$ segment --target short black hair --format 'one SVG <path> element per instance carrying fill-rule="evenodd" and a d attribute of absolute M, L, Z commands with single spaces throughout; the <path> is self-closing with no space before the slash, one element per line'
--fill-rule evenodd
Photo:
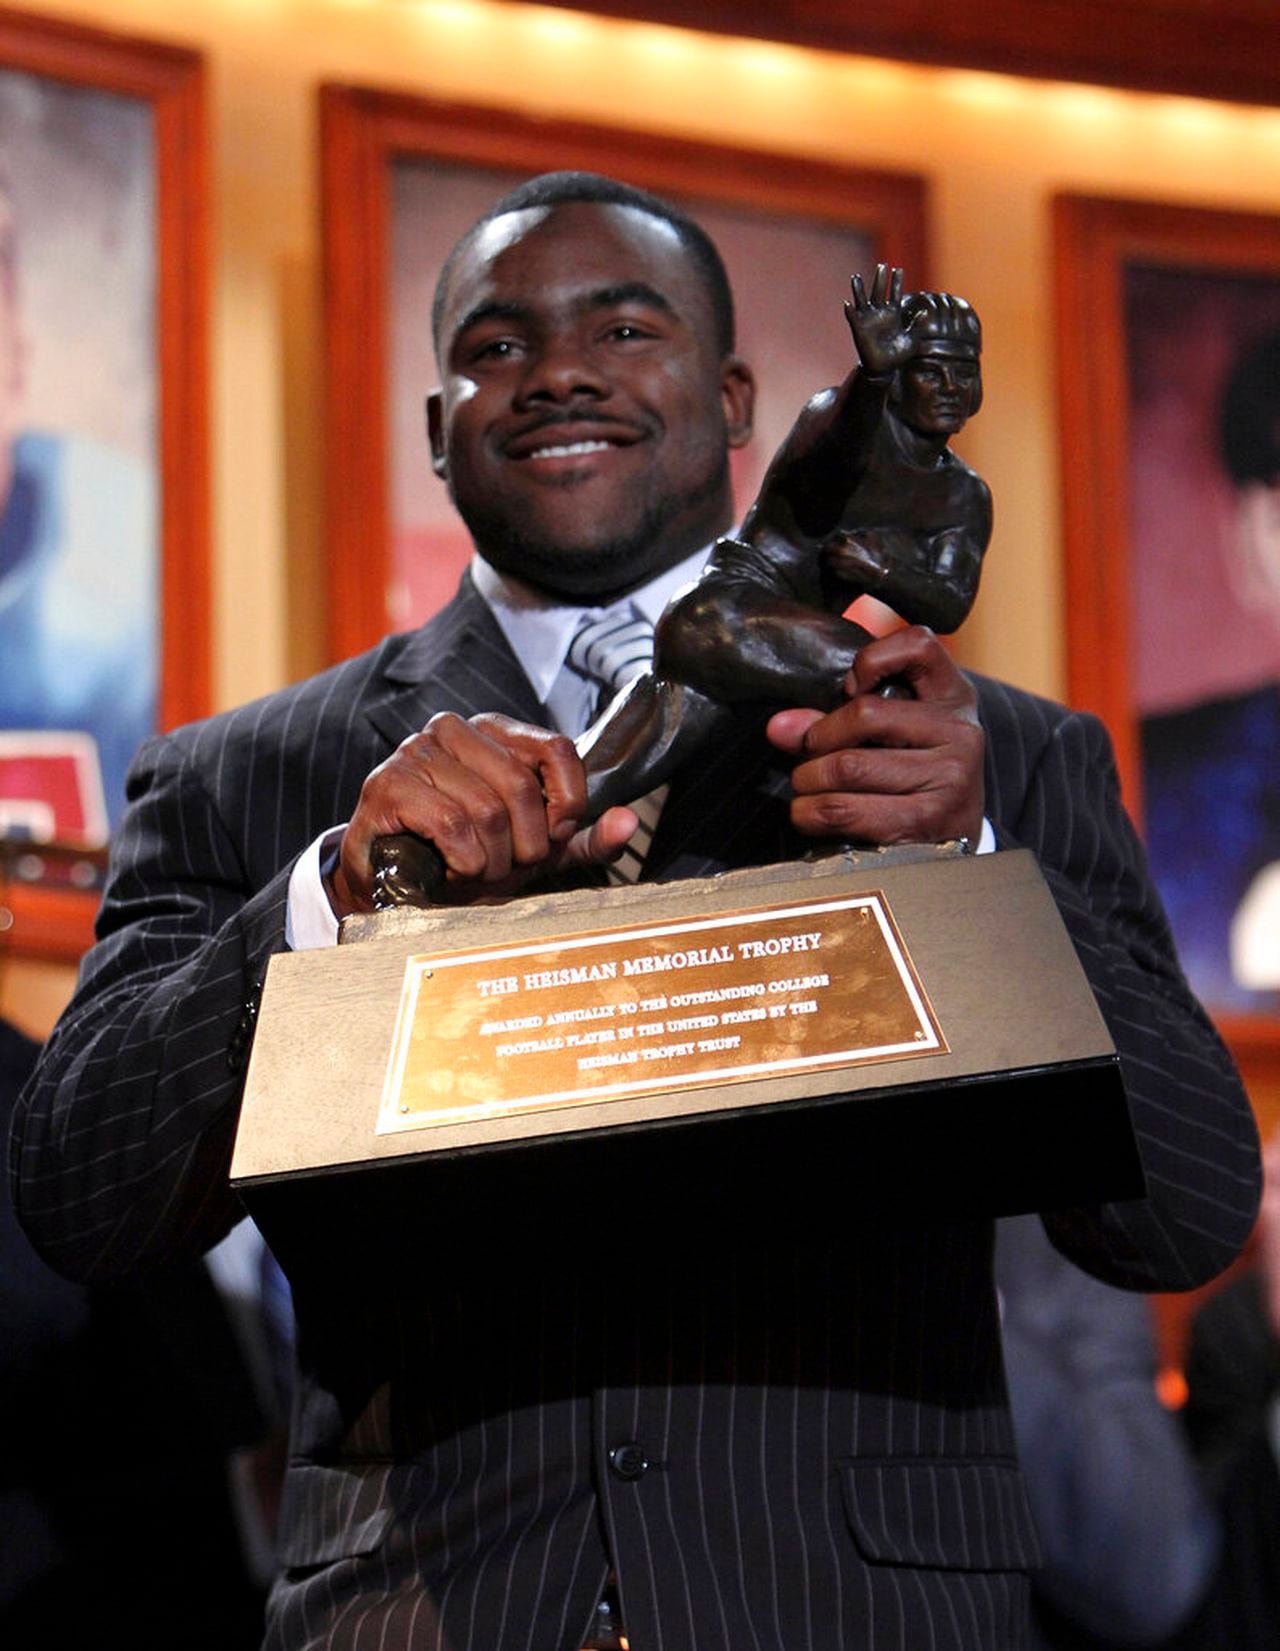
<path fill-rule="evenodd" d="M 432 311 L 433 336 L 438 354 L 441 322 L 447 290 L 457 263 L 482 229 L 496 219 L 525 209 L 583 203 L 626 206 L 647 214 L 670 226 L 698 270 L 711 305 L 716 331 L 717 348 L 722 357 L 733 352 L 735 345 L 735 318 L 731 288 L 721 255 L 707 232 L 681 210 L 657 195 L 605 176 L 583 171 L 560 171 L 537 175 L 512 189 L 483 214 L 458 241 L 447 256 L 436 285 Z"/>
<path fill-rule="evenodd" d="M 1233 483 L 1240 487 L 1256 482 L 1273 484 L 1280 480 L 1280 331 L 1264 337 L 1240 358 L 1227 381 L 1219 411 L 1219 441 L 1222 460 Z"/>

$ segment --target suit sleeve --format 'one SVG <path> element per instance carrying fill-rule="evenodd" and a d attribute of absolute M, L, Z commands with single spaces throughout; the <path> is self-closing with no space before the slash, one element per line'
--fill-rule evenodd
<path fill-rule="evenodd" d="M 1206 1588 L 1217 1555 L 1219 1532 L 1176 1417 L 1162 1407 L 1154 1387 L 1156 1360 L 1149 1305 L 1143 1297 L 1102 1285 L 1056 1255 L 1032 1217 L 999 1223 L 995 1275 L 1002 1303 L 1001 1328 L 1018 1452 L 1045 1562 L 1034 1578 L 1037 1594 L 1060 1614 L 1110 1645 L 1149 1645 L 1173 1632 Z"/>
<path fill-rule="evenodd" d="M 112 870 L 98 926 L 99 940 L 84 961 L 76 993 L 53 1034 L 15 1115 L 11 1162 L 20 1216 L 35 1244 L 52 1265 L 71 1276 L 97 1282 L 143 1271 L 204 1251 L 243 1213 L 228 1186 L 228 1168 L 256 997 L 269 955 L 283 949 L 288 865 L 255 893 L 232 832 L 207 793 L 189 744 L 162 737 L 148 742 L 135 764 L 130 784 L 133 802 L 113 850 Z"/>
<path fill-rule="evenodd" d="M 1119 1054 L 1135 1135 L 1148 1183 L 1146 1199 L 1046 1214 L 1045 1225 L 1058 1249 L 1103 1281 L 1143 1290 L 1190 1289 L 1227 1266 L 1247 1239 L 1258 1207 L 1261 1179 L 1257 1133 L 1251 1109 L 1229 1056 L 1182 975 L 1165 915 L 1146 868 L 1145 856 L 1121 804 L 1114 755 L 1099 720 L 1028 699 L 1013 736 L 1010 691 L 997 688 L 983 703 L 993 714 L 996 833 L 1000 846 L 1025 846 L 1035 852 Z"/>

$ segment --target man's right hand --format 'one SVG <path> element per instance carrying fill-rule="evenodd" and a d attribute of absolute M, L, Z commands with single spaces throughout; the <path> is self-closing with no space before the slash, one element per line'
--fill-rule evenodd
<path fill-rule="evenodd" d="M 339 860 L 325 888 L 336 917 L 374 909 L 370 851 L 375 838 L 407 832 L 432 842 L 447 865 L 449 901 L 463 903 L 513 894 L 535 874 L 603 863 L 613 859 L 636 829 L 636 817 L 629 808 L 611 808 L 589 828 L 578 829 L 586 804 L 585 772 L 570 738 L 489 713 L 468 720 L 443 712 L 406 740 L 366 778 L 357 808 L 343 835 Z"/>

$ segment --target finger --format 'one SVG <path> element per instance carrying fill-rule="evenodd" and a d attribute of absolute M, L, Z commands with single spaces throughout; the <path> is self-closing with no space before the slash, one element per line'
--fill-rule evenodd
<path fill-rule="evenodd" d="M 927 727 L 918 719 L 914 737 L 920 744 L 844 747 L 802 760 L 792 773 L 792 819 L 797 828 L 809 835 L 851 835 L 859 839 L 889 842 L 939 840 L 964 837 L 975 839 L 980 832 L 984 803 L 983 773 L 984 743 L 981 729 L 935 708 L 928 713 Z"/>
<path fill-rule="evenodd" d="M 843 840 L 876 845 L 949 841 L 965 836 L 974 841 L 982 823 L 979 810 L 976 825 L 957 829 L 950 823 L 946 809 L 938 805 L 944 801 L 929 794 L 913 793 L 901 796 L 869 793 L 827 793 L 814 797 L 796 798 L 791 807 L 792 826 L 804 836 Z"/>
<path fill-rule="evenodd" d="M 448 712 L 431 719 L 425 732 L 438 750 L 424 746 L 424 755 L 430 764 L 430 780 L 437 793 L 462 809 L 472 832 L 460 831 L 463 845 L 472 833 L 483 847 L 486 865 L 449 865 L 465 875 L 500 879 L 508 874 L 513 863 L 529 864 L 546 858 L 551 845 L 538 758 L 543 748 L 532 736 L 535 732 L 494 717 L 468 722 Z M 448 844 L 438 845 L 449 860 Z"/>
<path fill-rule="evenodd" d="M 636 832 L 639 822 L 633 810 L 625 807 L 614 807 L 590 826 L 576 831 L 568 841 L 553 845 L 547 856 L 531 866 L 513 866 L 506 877 L 487 873 L 483 879 L 452 879 L 444 896 L 447 903 L 468 903 L 477 900 L 503 899 L 517 894 L 529 885 L 530 878 L 541 873 L 558 873 L 611 862 L 616 859 Z"/>
<path fill-rule="evenodd" d="M 572 740 L 564 735 L 533 727 L 497 713 L 487 713 L 474 718 L 472 723 L 529 766 L 539 781 L 544 830 L 552 842 L 568 841 L 574 834 L 587 802 L 586 771 Z"/>
<path fill-rule="evenodd" d="M 774 714 L 769 720 L 765 729 L 766 736 L 775 747 L 785 752 L 797 754 L 804 750 L 806 735 L 810 727 L 823 719 L 823 713 L 814 709 L 790 708 Z"/>
<path fill-rule="evenodd" d="M 927 778 L 932 755 L 917 748 L 846 747 L 810 759 L 798 765 L 793 774 L 793 788 L 797 794 L 814 797 L 829 793 L 902 795 L 920 788 Z"/>
<path fill-rule="evenodd" d="M 844 747 L 807 758 L 792 772 L 792 787 L 797 796 L 816 797 L 831 793 L 867 795 L 901 796 L 913 793 L 946 792 L 968 784 L 973 760 L 981 753 L 978 745 L 967 740 L 949 741 L 934 739 L 929 744 Z"/>
<path fill-rule="evenodd" d="M 892 273 L 890 292 L 890 301 L 894 307 L 900 307 L 903 289 L 904 273 L 902 268 L 895 266 Z"/>
<path fill-rule="evenodd" d="M 874 306 L 879 307 L 883 305 L 887 289 L 888 275 L 887 266 L 879 262 L 876 267 L 872 288 L 871 301 Z"/>
<path fill-rule="evenodd" d="M 856 656 L 846 686 L 851 695 L 873 694 L 880 685 L 893 678 L 905 679 L 919 700 L 947 700 L 972 705 L 976 717 L 976 694 L 934 632 L 927 627 L 912 626 L 876 639 L 862 648 Z"/>
<path fill-rule="evenodd" d="M 854 696 L 808 725 L 797 753 L 808 759 L 851 748 L 866 746 L 880 748 L 927 748 L 946 743 L 955 720 L 953 707 L 949 702 L 921 701 L 910 698 L 886 698 L 878 694 Z"/>
<path fill-rule="evenodd" d="M 444 897 L 449 904 L 510 897 L 528 886 L 531 876 L 541 872 L 557 873 L 610 862 L 616 859 L 636 831 L 639 821 L 632 809 L 615 806 L 590 826 L 576 831 L 568 841 L 553 845 L 548 856 L 533 867 L 514 867 L 507 877 L 486 876 L 483 880 L 452 879 Z"/>
<path fill-rule="evenodd" d="M 856 310 L 861 311 L 867 309 L 867 299 L 863 279 L 860 273 L 855 273 L 852 277 L 853 306 Z"/>

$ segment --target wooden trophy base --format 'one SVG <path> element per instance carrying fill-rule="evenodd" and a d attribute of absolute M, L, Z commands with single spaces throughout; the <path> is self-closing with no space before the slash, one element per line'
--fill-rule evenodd
<path fill-rule="evenodd" d="M 347 921 L 338 949 L 276 955 L 268 971 L 231 1173 L 254 1212 L 315 1229 L 329 1211 L 392 1232 L 406 1220 L 462 1221 L 480 1206 L 543 1221 L 581 1208 L 602 1189 L 681 1200 L 748 1200 L 766 1212 L 799 1188 L 812 1205 L 955 1216 L 1000 1214 L 1142 1196 L 1143 1182 L 1114 1048 L 1034 856 L 1023 850 L 973 857 L 948 848 L 846 853 L 697 880 L 526 897 L 493 907 L 395 911 Z"/>

